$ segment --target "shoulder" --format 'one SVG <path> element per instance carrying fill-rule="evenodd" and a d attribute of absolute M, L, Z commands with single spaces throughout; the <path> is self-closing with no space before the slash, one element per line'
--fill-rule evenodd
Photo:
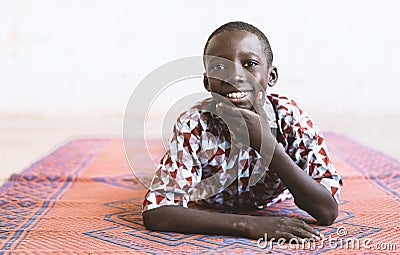
<path fill-rule="evenodd" d="M 210 112 L 215 105 L 214 101 L 210 97 L 201 101 L 197 102 L 189 109 L 181 113 L 178 117 L 176 123 L 175 128 L 182 129 L 186 129 L 190 130 L 197 129 L 199 126 L 205 128 L 210 117 Z"/>
<path fill-rule="evenodd" d="M 277 122 L 280 127 L 281 132 L 285 135 L 294 134 L 301 136 L 304 133 L 309 133 L 310 136 L 313 136 L 320 131 L 307 112 L 303 110 L 295 100 L 289 97 L 276 94 L 270 94 L 268 97 L 274 104 L 277 116 Z"/>
<path fill-rule="evenodd" d="M 291 116 L 298 116 L 304 114 L 304 111 L 303 111 L 295 100 L 289 97 L 282 95 L 277 94 L 273 93 L 275 94 L 269 94 L 268 97 L 271 100 L 275 107 L 278 114 L 278 117 Z"/>

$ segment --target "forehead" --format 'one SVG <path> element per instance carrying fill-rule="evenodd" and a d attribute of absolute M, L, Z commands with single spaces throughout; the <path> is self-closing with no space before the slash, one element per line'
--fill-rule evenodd
<path fill-rule="evenodd" d="M 210 41 L 206 50 L 206 55 L 222 57 L 229 59 L 234 54 L 248 54 L 257 55 L 266 61 L 266 58 L 264 50 L 264 45 L 257 36 L 249 32 L 240 30 L 234 30 L 232 31 L 226 31 L 219 33 L 212 37 Z"/>

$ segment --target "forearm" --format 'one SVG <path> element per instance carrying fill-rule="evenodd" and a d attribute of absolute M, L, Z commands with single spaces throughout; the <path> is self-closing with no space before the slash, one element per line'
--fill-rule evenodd
<path fill-rule="evenodd" d="M 162 231 L 198 234 L 210 234 L 235 236 L 256 239 L 267 237 L 269 239 L 273 238 L 276 240 L 280 238 L 284 238 L 288 240 L 292 239 L 313 238 L 317 240 L 321 237 L 320 232 L 300 220 L 295 218 L 263 216 L 263 217 L 210 212 L 185 208 L 177 206 L 162 206 L 158 208 L 149 210 L 143 213 L 143 220 L 147 229 L 157 231 Z"/>
<path fill-rule="evenodd" d="M 276 146 L 275 149 L 270 166 L 278 175 L 293 195 L 297 206 L 306 211 L 317 220 L 320 224 L 329 225 L 333 223 L 337 216 L 337 203 L 329 191 L 319 183 L 314 180 L 301 169 L 297 166 L 281 146 Z"/>
<path fill-rule="evenodd" d="M 180 207 L 181 206 L 163 206 L 158 208 L 143 212 L 143 219 L 146 229 L 158 231 L 169 231 L 183 233 L 212 234 L 248 237 L 249 229 L 248 221 L 250 216 L 211 212 Z"/>

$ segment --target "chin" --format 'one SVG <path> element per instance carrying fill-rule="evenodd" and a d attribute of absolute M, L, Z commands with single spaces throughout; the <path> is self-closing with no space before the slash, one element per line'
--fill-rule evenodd
<path fill-rule="evenodd" d="M 237 107 L 242 109 L 246 109 L 250 110 L 253 109 L 253 105 L 249 102 L 246 102 L 248 103 L 240 104 L 232 103 Z"/>

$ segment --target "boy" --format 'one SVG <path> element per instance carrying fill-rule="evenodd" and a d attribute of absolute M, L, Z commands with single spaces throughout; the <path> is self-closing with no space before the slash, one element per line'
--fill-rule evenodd
<path fill-rule="evenodd" d="M 262 238 L 267 234 L 268 238 L 302 239 L 306 238 L 321 239 L 320 233 L 299 219 L 284 217 L 265 217 L 213 212 L 188 208 L 189 197 L 202 181 L 215 175 L 223 188 L 209 196 L 201 196 L 201 200 L 195 199 L 198 204 L 236 211 L 251 208 L 263 208 L 284 199 L 288 194 L 293 196 L 296 205 L 310 214 L 322 225 L 331 225 L 336 218 L 338 211 L 338 200 L 342 184 L 341 178 L 337 174 L 327 154 L 327 149 L 322 134 L 306 113 L 301 110 L 293 100 L 277 95 L 266 95 L 267 86 L 274 86 L 278 78 L 277 68 L 272 65 L 273 56 L 268 40 L 264 34 L 252 25 L 242 22 L 230 22 L 220 27 L 211 34 L 204 49 L 204 86 L 212 94 L 212 98 L 204 100 L 178 118 L 169 150 L 162 159 L 143 204 L 143 218 L 146 228 L 151 230 L 239 236 L 256 239 Z M 261 173 L 255 184 L 251 175 L 255 173 Z M 270 128 L 276 129 L 276 138 L 271 132 Z M 268 109 L 272 109 L 273 113 L 267 114 Z M 231 178 L 231 173 L 236 173 L 235 178 Z M 248 139 L 241 139 L 247 135 Z"/>

